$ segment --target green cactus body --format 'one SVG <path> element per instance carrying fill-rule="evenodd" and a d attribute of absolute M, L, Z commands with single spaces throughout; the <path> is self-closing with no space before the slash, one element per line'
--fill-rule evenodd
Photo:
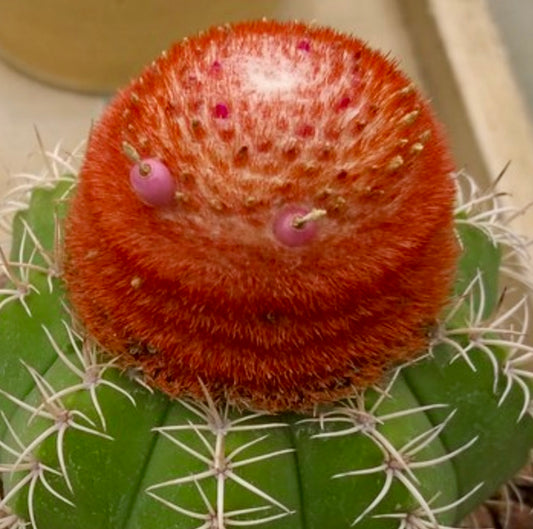
<path fill-rule="evenodd" d="M 421 527 L 452 526 L 515 474 L 526 461 L 533 438 L 533 420 L 530 414 L 530 376 L 523 367 L 531 349 L 522 343 L 525 300 L 503 310 L 498 285 L 500 253 L 515 241 L 506 230 L 491 226 L 489 214 L 474 210 L 477 204 L 492 204 L 493 197 L 472 196 L 458 206 L 457 229 L 463 248 L 454 298 L 433 333 L 433 340 L 426 357 L 395 369 L 379 387 L 354 392 L 353 397 L 316 409 L 314 414 L 250 412 L 214 404 L 206 392 L 205 401 L 171 399 L 145 386 L 139 371 L 121 370 L 87 337 L 82 335 L 67 306 L 60 274 L 60 226 L 75 179 L 67 177 L 33 190 L 28 208 L 17 213 L 13 223 L 12 250 L 4 265 L 8 278 L 0 299 L 1 354 L 0 359 L 0 464 L 4 488 L 0 527 L 43 529 L 175 529 L 247 527 L 318 529 Z"/>

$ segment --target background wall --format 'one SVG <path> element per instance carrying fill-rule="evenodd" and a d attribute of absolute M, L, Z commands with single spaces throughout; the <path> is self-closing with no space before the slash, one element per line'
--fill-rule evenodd
<path fill-rule="evenodd" d="M 533 0 L 487 0 L 491 15 L 500 32 L 503 41 L 515 75 L 523 92 L 531 118 L 533 119 L 533 14 Z"/>

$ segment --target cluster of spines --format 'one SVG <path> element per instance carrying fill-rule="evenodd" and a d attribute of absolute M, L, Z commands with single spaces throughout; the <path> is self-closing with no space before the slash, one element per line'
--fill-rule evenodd
<path fill-rule="evenodd" d="M 155 428 L 157 432 L 175 445 L 179 450 L 175 457 L 180 457 L 180 452 L 185 452 L 205 465 L 205 470 L 197 473 L 179 477 L 152 485 L 146 489 L 147 494 L 171 509 L 202 522 L 201 529 L 225 528 L 234 525 L 258 525 L 278 519 L 294 513 L 290 508 L 238 474 L 235 469 L 295 452 L 293 448 L 270 451 L 248 458 L 237 457 L 250 448 L 259 445 L 268 438 L 268 433 L 241 445 L 229 453 L 226 447 L 227 438 L 236 433 L 246 431 L 262 432 L 280 428 L 287 428 L 288 424 L 262 412 L 246 415 L 232 419 L 229 406 L 221 407 L 216 405 L 206 393 L 206 404 L 182 400 L 180 404 L 190 411 L 200 421 Z M 206 508 L 206 512 L 191 511 L 158 495 L 156 491 L 170 487 L 178 487 L 190 482 L 196 486 Z M 253 494 L 261 504 L 252 508 L 229 511 L 225 508 L 225 490 L 228 480 Z M 180 440 L 178 434 L 183 431 L 194 432 L 196 439 L 203 448 L 202 452 Z M 216 499 L 212 502 L 208 499 L 202 484 L 209 479 L 216 479 Z M 273 509 L 277 511 L 273 514 L 246 520 L 243 516 L 261 513 Z M 265 422 L 258 423 L 253 421 L 260 418 L 268 418 Z"/>
<path fill-rule="evenodd" d="M 73 322 L 65 321 L 64 326 L 74 353 L 70 356 L 62 350 L 46 328 L 42 329 L 59 359 L 74 376 L 75 383 L 54 389 L 31 365 L 21 365 L 32 377 L 42 400 L 37 404 L 30 404 L 2 391 L 2 395 L 27 412 L 29 423 L 38 417 L 49 422 L 49 426 L 29 444 L 23 444 L 4 413 L 1 417 L 13 441 L 10 445 L 1 440 L 0 446 L 14 461 L 0 465 L 0 472 L 20 477 L 0 502 L 0 528 L 19 529 L 29 526 L 39 529 L 34 514 L 33 497 L 36 487 L 41 486 L 60 501 L 72 506 L 76 502 L 54 489 L 47 480 L 48 475 L 61 476 L 68 490 L 72 491 L 62 445 L 66 431 L 71 428 L 112 441 L 106 433 L 106 420 L 98 400 L 98 387 L 104 385 L 113 388 L 135 404 L 132 397 L 118 385 L 106 379 L 105 373 L 114 368 L 113 362 L 104 360 L 96 345 L 72 329 Z M 229 408 L 216 406 L 206 394 L 206 403 L 180 401 L 182 405 L 197 417 L 198 422 L 155 428 L 157 433 L 206 465 L 206 470 L 198 475 L 181 476 L 148 486 L 146 494 L 177 512 L 198 520 L 202 529 L 220 529 L 234 525 L 255 525 L 292 514 L 290 507 L 239 477 L 234 469 L 262 460 L 285 455 L 290 450 L 282 450 L 247 459 L 235 459 L 248 445 L 226 455 L 225 442 L 227 435 L 245 429 L 267 429 L 287 427 L 286 423 L 273 420 L 257 425 L 254 421 L 260 414 L 231 419 Z M 394 447 L 380 431 L 380 425 L 401 416 L 426 412 L 429 406 L 407 409 L 392 415 L 380 414 L 379 407 L 388 397 L 399 368 L 387 389 L 377 389 L 379 395 L 370 406 L 366 403 L 364 390 L 337 404 L 334 409 L 304 420 L 318 423 L 324 432 L 316 434 L 317 438 L 361 434 L 369 438 L 383 453 L 383 464 L 373 468 L 347 470 L 331 477 L 337 479 L 347 479 L 361 474 L 382 473 L 384 478 L 381 490 L 363 512 L 353 519 L 354 524 L 371 513 L 386 495 L 395 480 L 401 482 L 413 496 L 417 507 L 404 513 L 379 514 L 375 516 L 397 518 L 402 529 L 419 529 L 438 526 L 437 515 L 453 508 L 466 497 L 444 506 L 434 507 L 435 498 L 425 499 L 419 490 L 415 469 L 452 459 L 477 441 L 475 437 L 438 460 L 421 460 L 415 457 L 447 427 L 447 419 L 404 446 Z M 436 329 L 428 356 L 440 344 L 449 345 L 456 353 L 451 362 L 463 360 L 475 371 L 475 367 L 469 360 L 469 352 L 473 347 L 485 353 L 493 364 L 495 392 L 500 375 L 506 377 L 506 388 L 499 399 L 502 404 L 513 385 L 522 389 L 524 403 L 517 420 L 532 412 L 530 382 L 532 375 L 524 366 L 533 356 L 533 349 L 523 342 L 528 323 L 528 306 L 525 298 L 487 321 L 485 314 L 485 289 L 482 275 L 479 271 Z M 31 283 L 33 274 L 45 274 L 51 292 L 61 270 L 59 254 L 47 250 L 34 233 L 31 226 L 22 219 L 23 228 L 17 260 L 13 262 L 2 252 L 2 270 L 10 282 L 1 291 L 0 309 L 11 303 L 21 303 L 29 318 L 33 317 L 29 300 L 40 293 Z M 459 223 L 472 224 L 486 233 L 495 244 L 502 245 L 523 256 L 524 244 L 500 220 L 501 207 L 494 204 L 495 194 L 484 196 L 479 194 L 472 181 L 468 181 L 472 192 L 457 209 Z M 158 495 L 159 490 L 192 482 L 205 503 L 206 513 L 193 512 Z M 254 508 L 231 512 L 225 510 L 224 493 L 227 480 L 232 480 L 258 497 L 263 503 Z M 72 393 L 88 391 L 99 425 L 82 411 L 65 407 L 61 400 Z M 55 437 L 58 467 L 53 469 L 37 459 L 34 453 L 45 440 Z M 9 510 L 9 501 L 23 489 L 27 490 L 29 521 L 23 521 Z M 185 430 L 194 433 L 205 450 L 205 454 L 181 441 L 177 433 Z M 213 479 L 217 482 L 215 502 L 209 499 L 201 485 L 204 479 Z M 63 179 L 61 173 L 68 165 L 62 164 L 59 169 L 55 164 L 51 177 L 42 177 L 42 183 L 54 184 Z M 461 311 L 466 315 L 463 327 L 446 325 Z M 494 346 L 505 348 L 508 352 L 500 370 L 500 360 L 493 351 Z M 27 203 L 11 200 L 3 214 L 11 215 L 15 206 L 26 207 Z M 30 185 L 17 188 L 16 192 L 25 194 L 36 184 L 30 178 Z M 259 519 L 255 515 L 273 508 L 279 511 Z M 483 210 L 483 204 L 492 206 L 492 211 Z M 429 408 L 446 407 L 444 402 Z M 455 337 L 467 338 L 466 344 Z"/>
<path fill-rule="evenodd" d="M 30 522 L 25 521 L 12 512 L 10 508 L 6 506 L 0 510 L 0 529 L 30 529 L 29 526 Z"/>
<path fill-rule="evenodd" d="M 79 165 L 85 145 L 84 141 L 70 152 L 65 152 L 60 143 L 51 151 L 46 150 L 38 133 L 37 137 L 40 148 L 40 154 L 44 163 L 44 169 L 39 173 L 22 172 L 10 176 L 11 185 L 6 194 L 2 196 L 0 215 L 0 229 L 6 233 L 11 235 L 13 216 L 18 212 L 27 208 L 31 194 L 35 188 L 52 188 L 60 182 L 66 182 L 75 185 L 75 176 L 79 170 Z"/>
<path fill-rule="evenodd" d="M 415 407 L 391 413 L 380 414 L 380 407 L 386 398 L 390 398 L 390 392 L 402 368 L 398 368 L 395 372 L 386 388 L 372 388 L 379 396 L 369 407 L 364 390 L 357 393 L 352 397 L 341 402 L 332 410 L 301 421 L 318 423 L 323 432 L 313 435 L 317 439 L 322 439 L 360 434 L 368 438 L 383 454 L 383 463 L 374 467 L 349 470 L 333 475 L 332 479 L 347 478 L 372 474 L 383 475 L 384 479 L 380 490 L 375 497 L 353 521 L 352 525 L 356 525 L 374 510 L 386 496 L 395 480 L 400 482 L 410 493 L 417 506 L 409 511 L 374 515 L 378 518 L 389 517 L 405 520 L 406 528 L 416 527 L 415 520 L 422 527 L 441 527 L 435 517 L 440 513 L 453 509 L 481 487 L 481 482 L 467 495 L 450 504 L 435 508 L 430 505 L 436 498 L 427 500 L 419 490 L 420 482 L 415 473 L 417 469 L 432 467 L 451 460 L 457 455 L 466 450 L 477 441 L 477 437 L 473 437 L 466 443 L 441 457 L 421 460 L 417 455 L 436 439 L 457 411 L 452 409 L 447 418 L 441 423 L 432 427 L 400 447 L 394 446 L 378 428 L 387 422 L 418 413 L 423 413 L 433 409 L 447 408 L 447 404 L 433 404 Z"/>

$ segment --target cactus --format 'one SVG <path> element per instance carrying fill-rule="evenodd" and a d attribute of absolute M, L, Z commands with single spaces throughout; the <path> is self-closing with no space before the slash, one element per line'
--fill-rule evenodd
<path fill-rule="evenodd" d="M 506 226 L 495 190 L 482 194 L 470 178 L 454 172 L 444 137 L 427 103 L 395 65 L 354 38 L 303 25 L 260 22 L 214 29 L 165 53 L 114 100 L 92 133 L 81 170 L 57 151 L 48 154 L 46 172 L 16 187 L 5 203 L 3 222 L 11 231 L 12 252 L 1 254 L 6 279 L 0 289 L 0 469 L 3 481 L 0 528 L 63 529 L 222 528 L 255 526 L 275 529 L 452 527 L 522 468 L 533 443 L 530 360 L 533 349 L 523 341 L 528 327 L 527 297 L 513 296 L 512 281 L 522 280 L 525 243 Z M 244 68 L 263 91 L 261 98 L 243 81 Z M 293 75 L 311 75 L 295 88 Z"/>

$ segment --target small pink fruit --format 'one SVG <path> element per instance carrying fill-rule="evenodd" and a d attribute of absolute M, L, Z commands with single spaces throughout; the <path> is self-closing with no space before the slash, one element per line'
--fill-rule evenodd
<path fill-rule="evenodd" d="M 149 158 L 140 160 L 134 164 L 130 171 L 130 183 L 132 188 L 140 200 L 149 206 L 158 207 L 169 206 L 173 202 L 176 189 L 176 185 L 173 177 L 165 164 L 159 160 L 154 158 Z"/>
<path fill-rule="evenodd" d="M 273 232 L 276 238 L 284 245 L 294 247 L 303 245 L 311 241 L 316 235 L 318 229 L 317 220 L 326 213 L 325 210 L 312 210 L 299 206 L 289 206 L 278 213 L 274 221 L 273 228 Z"/>

